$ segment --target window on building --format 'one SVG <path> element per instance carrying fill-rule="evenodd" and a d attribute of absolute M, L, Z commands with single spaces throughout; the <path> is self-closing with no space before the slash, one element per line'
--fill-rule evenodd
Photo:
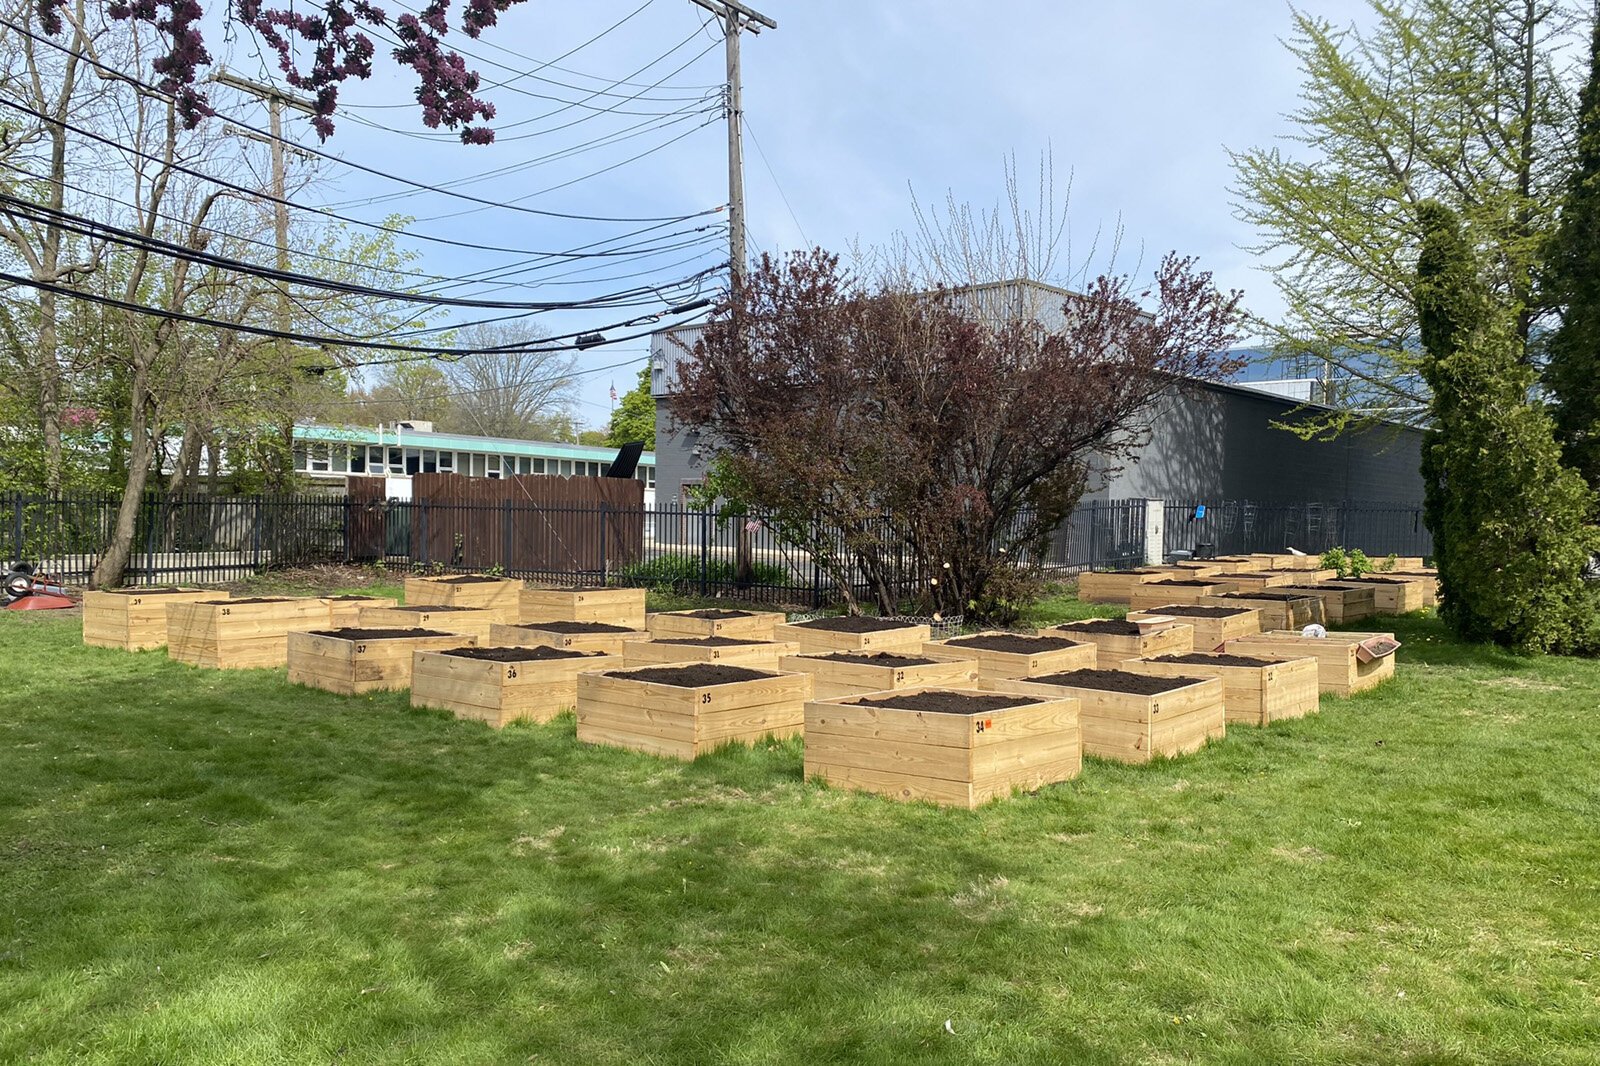
<path fill-rule="evenodd" d="M 527 475 L 532 473 L 532 458 L 527 456 L 518 457 L 518 474 Z"/>
<path fill-rule="evenodd" d="M 468 472 L 472 477 L 481 477 L 485 476 L 486 465 L 485 464 L 485 456 L 481 453 L 471 453 L 469 457 L 470 461 Z"/>
<path fill-rule="evenodd" d="M 307 450 L 308 460 L 306 470 L 311 473 L 328 473 L 331 468 L 329 453 L 329 446 L 325 444 L 311 444 Z"/>
<path fill-rule="evenodd" d="M 486 461 L 486 477 L 497 479 L 501 477 L 501 457 L 498 455 L 489 455 L 485 457 Z"/>
<path fill-rule="evenodd" d="M 536 474 L 542 474 L 546 473 L 546 459 L 537 457 L 531 460 L 532 464 L 532 472 Z"/>
<path fill-rule="evenodd" d="M 399 474 L 404 471 L 404 455 L 402 449 L 398 447 L 392 447 L 387 450 L 387 463 L 391 473 Z"/>
<path fill-rule="evenodd" d="M 436 450 L 430 449 L 425 449 L 422 451 L 421 464 L 421 469 L 423 473 L 434 473 L 438 472 L 438 454 Z"/>
<path fill-rule="evenodd" d="M 304 444 L 299 445 L 295 445 L 292 450 L 294 469 L 301 471 L 308 469 L 307 448 Z"/>
<path fill-rule="evenodd" d="M 561 460 L 559 464 L 559 474 L 564 477 L 569 477 L 573 475 L 573 462 L 570 460 Z"/>
<path fill-rule="evenodd" d="M 420 472 L 421 466 L 421 450 L 417 448 L 407 448 L 405 451 L 405 470 L 408 475 L 414 475 Z"/>
<path fill-rule="evenodd" d="M 653 466 L 641 465 L 637 468 L 636 477 L 644 482 L 647 488 L 653 488 L 655 485 L 655 469 Z"/>
<path fill-rule="evenodd" d="M 351 473 L 365 473 L 367 464 L 367 448 L 359 446 L 351 449 L 350 468 Z"/>
<path fill-rule="evenodd" d="M 351 467 L 351 449 L 346 445 L 334 445 L 332 449 L 331 460 L 333 473 L 347 473 Z"/>
<path fill-rule="evenodd" d="M 382 475 L 386 473 L 384 448 L 373 446 L 368 448 L 367 468 L 369 473 L 376 475 Z"/>

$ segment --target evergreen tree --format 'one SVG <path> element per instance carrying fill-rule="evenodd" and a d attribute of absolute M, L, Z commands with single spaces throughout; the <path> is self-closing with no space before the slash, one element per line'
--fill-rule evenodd
<path fill-rule="evenodd" d="M 643 441 L 647 450 L 654 450 L 656 437 L 656 403 L 651 391 L 650 370 L 648 365 L 640 371 L 637 386 L 624 395 L 612 413 L 609 428 L 608 444 L 619 448 L 624 444 Z"/>
<path fill-rule="evenodd" d="M 1544 380 L 1551 395 L 1557 436 L 1563 446 L 1566 461 L 1584 477 L 1592 489 L 1600 490 L 1600 21 L 1597 17 L 1591 42 L 1590 77 L 1582 93 L 1577 142 L 1577 158 L 1553 244 L 1546 280 L 1548 295 L 1561 311 L 1561 325 L 1551 338 Z"/>
<path fill-rule="evenodd" d="M 1439 203 L 1427 202 L 1418 209 L 1424 239 L 1413 286 L 1424 350 L 1420 368 L 1432 392 L 1432 424 L 1423 444 L 1426 510 L 1443 588 L 1445 621 L 1463 638 L 1494 641 L 1526 651 L 1594 651 L 1600 644 L 1596 594 L 1580 577 L 1595 535 L 1584 523 L 1591 499 L 1582 478 L 1563 466 L 1548 412 L 1528 400 L 1534 372 L 1519 356 L 1513 318 L 1489 298 L 1457 215 Z"/>

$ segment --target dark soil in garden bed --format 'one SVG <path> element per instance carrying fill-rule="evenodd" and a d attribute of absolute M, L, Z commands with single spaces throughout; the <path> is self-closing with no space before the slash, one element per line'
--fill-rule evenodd
<path fill-rule="evenodd" d="M 1312 585 L 1296 585 L 1284 587 L 1290 590 L 1301 590 L 1311 594 L 1321 591 L 1353 591 L 1360 590 L 1361 586 L 1341 583 L 1319 583 Z"/>
<path fill-rule="evenodd" d="M 1202 678 L 1179 677 L 1175 678 L 1150 676 L 1115 670 L 1079 670 L 1032 678 L 1030 682 L 1127 693 L 1151 696 L 1182 688 L 1201 682 Z"/>
<path fill-rule="evenodd" d="M 655 667 L 636 669 L 610 675 L 627 679 L 668 685 L 685 688 L 713 686 L 745 681 L 766 679 L 772 677 L 772 673 L 737 667 L 714 664 L 689 664 L 682 666 Z"/>
<path fill-rule="evenodd" d="M 226 600 L 201 601 L 208 604 L 225 605 L 232 605 L 293 602 L 294 597 L 259 597 L 257 598 L 238 598 Z"/>
<path fill-rule="evenodd" d="M 494 647 L 484 648 L 470 647 L 447 650 L 442 653 L 450 656 L 497 662 L 522 662 L 558 660 L 576 658 L 603 657 L 603 653 L 592 653 L 540 646 L 542 647 Z"/>
<path fill-rule="evenodd" d="M 1217 618 L 1230 617 L 1246 613 L 1251 609 L 1230 607 L 1190 605 L 1173 605 L 1155 609 L 1150 609 L 1142 613 L 1166 616 L 1175 616 L 1205 618 Z"/>
<path fill-rule="evenodd" d="M 521 628 L 539 631 L 569 634 L 619 633 L 630 633 L 639 632 L 628 627 L 598 622 L 563 621 L 550 621 L 548 622 L 525 623 Z"/>
<path fill-rule="evenodd" d="M 496 583 L 509 580 L 505 578 L 483 575 L 461 575 L 438 579 L 439 583 L 460 584 L 489 583 Z"/>
<path fill-rule="evenodd" d="M 1141 634 L 1140 627 L 1131 622 L 1114 619 L 1099 619 L 1060 627 L 1055 631 L 1067 634 L 1078 632 L 1094 633 L 1106 635 L 1137 636 Z"/>
<path fill-rule="evenodd" d="M 1078 646 L 1082 643 L 1063 637 L 1033 636 L 1014 634 L 982 634 L 969 637 L 957 638 L 945 642 L 946 647 L 963 648 L 1029 654 L 1046 651 L 1061 650 Z"/>
<path fill-rule="evenodd" d="M 934 665 L 937 660 L 913 656 L 906 656 L 881 652 L 875 653 L 838 652 L 814 657 L 823 660 L 845 662 L 876 666 L 882 666 L 896 669 L 915 666 Z"/>
<path fill-rule="evenodd" d="M 485 609 L 480 608 L 456 605 L 423 604 L 419 605 L 402 605 L 392 609 L 424 613 L 445 613 L 467 611 L 481 611 Z"/>
<path fill-rule="evenodd" d="M 383 598 L 370 595 L 349 594 L 330 597 L 326 597 L 330 600 L 335 602 L 354 601 L 365 601 Z"/>
<path fill-rule="evenodd" d="M 753 612 L 727 609 L 704 609 L 685 613 L 685 616 L 699 619 L 716 620 L 753 617 Z"/>
<path fill-rule="evenodd" d="M 1275 590 L 1261 590 L 1248 592 L 1226 593 L 1222 595 L 1227 598 L 1265 600 L 1277 602 L 1287 602 L 1309 598 L 1309 594 L 1302 592 L 1287 592 Z"/>
<path fill-rule="evenodd" d="M 1155 657 L 1152 661 L 1182 664 L 1204 664 L 1224 666 L 1261 667 L 1275 665 L 1274 660 L 1222 653 L 1191 653 L 1178 655 L 1167 655 Z"/>
<path fill-rule="evenodd" d="M 106 590 L 115 594 L 140 596 L 149 595 L 159 595 L 202 592 L 206 590 L 172 587 L 143 589 L 137 588 L 126 588 Z"/>
<path fill-rule="evenodd" d="M 909 628 L 915 624 L 906 622 L 870 616 L 859 616 L 846 615 L 819 618 L 795 624 L 806 628 L 843 633 L 867 633 Z"/>
<path fill-rule="evenodd" d="M 938 713 L 972 715 L 985 714 L 1013 707 L 1035 704 L 1045 701 L 1035 697 L 1008 695 L 995 695 L 936 690 L 855 700 L 853 705 Z"/>
<path fill-rule="evenodd" d="M 1206 587 L 1217 584 L 1220 582 L 1206 579 L 1178 579 L 1153 582 L 1147 584 L 1154 586 Z"/>
<path fill-rule="evenodd" d="M 451 634 L 420 628 L 357 628 L 353 627 L 336 630 L 311 631 L 312 635 L 328 637 L 352 641 L 373 641 L 393 639 L 452 636 Z"/>
<path fill-rule="evenodd" d="M 1341 580 L 1357 584 L 1409 584 L 1412 580 L 1402 576 L 1398 577 L 1385 574 L 1364 576 Z"/>
<path fill-rule="evenodd" d="M 653 643 L 681 646 L 712 647 L 745 646 L 767 644 L 772 642 L 724 637 L 710 637 L 706 638 L 673 638 L 657 639 Z"/>

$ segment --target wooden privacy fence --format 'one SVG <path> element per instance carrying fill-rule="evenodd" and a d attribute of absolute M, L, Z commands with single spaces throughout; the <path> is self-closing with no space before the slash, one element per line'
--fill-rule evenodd
<path fill-rule="evenodd" d="M 351 506 L 350 539 L 352 558 L 363 560 L 403 554 L 415 563 L 470 569 L 502 568 L 508 572 L 599 573 L 637 561 L 643 556 L 645 529 L 643 483 L 633 479 L 580 477 L 558 478 L 536 475 L 489 479 L 447 474 L 420 474 L 413 477 L 410 501 L 382 501 L 383 479 L 349 478 Z"/>

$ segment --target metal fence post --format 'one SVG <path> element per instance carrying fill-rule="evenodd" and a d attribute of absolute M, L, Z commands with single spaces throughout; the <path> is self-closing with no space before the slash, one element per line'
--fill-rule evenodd
<path fill-rule="evenodd" d="M 710 514 L 709 510 L 702 509 L 700 513 L 701 520 L 700 527 L 700 540 L 701 544 L 700 563 L 699 592 L 700 596 L 705 597 L 709 595 L 710 529 Z"/>
<path fill-rule="evenodd" d="M 264 501 L 263 496 L 257 495 L 254 499 L 252 541 L 252 551 L 253 555 L 252 568 L 254 573 L 259 574 L 261 570 L 262 542 L 262 528 Z"/>
<path fill-rule="evenodd" d="M 343 531 L 343 560 L 346 566 L 352 562 L 351 540 L 351 501 L 347 495 L 343 501 L 342 511 Z"/>
<path fill-rule="evenodd" d="M 602 501 L 600 515 L 600 564 L 601 584 L 605 585 L 608 574 L 607 543 L 610 514 L 609 503 Z"/>

